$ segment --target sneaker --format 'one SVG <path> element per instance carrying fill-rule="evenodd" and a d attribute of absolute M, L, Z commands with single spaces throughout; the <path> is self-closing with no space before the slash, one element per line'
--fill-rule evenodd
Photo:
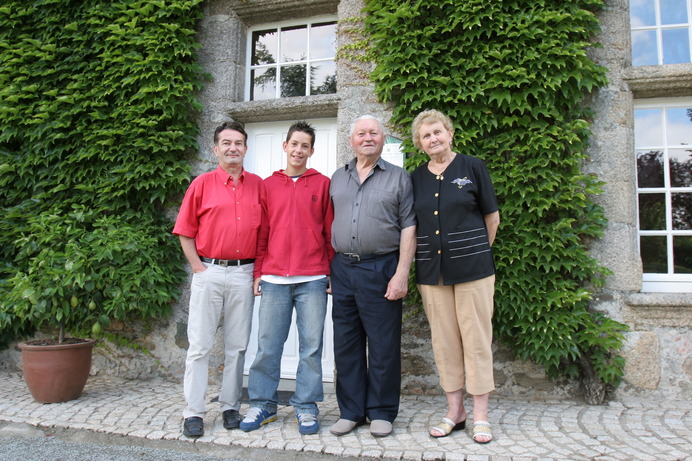
<path fill-rule="evenodd" d="M 309 413 L 300 413 L 296 415 L 296 419 L 298 423 L 299 429 L 300 434 L 306 435 L 315 434 L 319 431 L 319 424 L 317 420 L 316 415 Z"/>
<path fill-rule="evenodd" d="M 204 433 L 203 419 L 199 417 L 189 417 L 184 419 L 183 433 L 186 437 L 195 438 L 201 437 Z"/>
<path fill-rule="evenodd" d="M 244 419 L 240 423 L 239 428 L 246 432 L 255 430 L 268 423 L 275 421 L 277 418 L 276 412 L 272 413 L 266 410 L 255 407 L 251 407 L 248 411 Z"/>

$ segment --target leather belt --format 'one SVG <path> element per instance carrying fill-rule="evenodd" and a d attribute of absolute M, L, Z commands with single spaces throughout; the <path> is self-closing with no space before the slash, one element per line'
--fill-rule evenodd
<path fill-rule="evenodd" d="M 226 260 L 224 260 L 211 258 L 201 257 L 201 261 L 208 263 L 223 266 L 223 267 L 244 265 L 254 263 L 255 259 Z"/>
<path fill-rule="evenodd" d="M 358 262 L 372 260 L 380 257 L 385 256 L 390 253 L 382 254 L 368 254 L 364 255 L 353 253 L 336 253 L 347 259 L 351 261 L 356 261 Z"/>

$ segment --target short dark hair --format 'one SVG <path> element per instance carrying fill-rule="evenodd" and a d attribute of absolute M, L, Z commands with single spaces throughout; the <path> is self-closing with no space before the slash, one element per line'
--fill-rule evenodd
<path fill-rule="evenodd" d="M 245 144 L 247 144 L 247 140 L 248 136 L 242 124 L 236 121 L 228 121 L 223 123 L 217 127 L 214 133 L 214 144 L 217 144 L 219 140 L 219 134 L 226 129 L 236 131 L 240 133 L 244 136 Z"/>
<path fill-rule="evenodd" d="M 314 147 L 316 136 L 314 128 L 305 121 L 297 121 L 291 125 L 287 133 L 286 142 L 290 140 L 293 133 L 298 131 L 299 132 L 303 132 L 308 134 L 311 138 L 311 147 Z"/>

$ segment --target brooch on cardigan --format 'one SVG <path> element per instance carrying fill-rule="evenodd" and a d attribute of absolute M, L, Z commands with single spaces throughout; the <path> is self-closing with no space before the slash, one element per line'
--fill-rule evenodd
<path fill-rule="evenodd" d="M 457 185 L 459 189 L 463 188 L 464 185 L 470 184 L 473 182 L 466 177 L 462 178 L 464 179 L 457 178 L 450 182 L 453 182 L 451 183 Z"/>

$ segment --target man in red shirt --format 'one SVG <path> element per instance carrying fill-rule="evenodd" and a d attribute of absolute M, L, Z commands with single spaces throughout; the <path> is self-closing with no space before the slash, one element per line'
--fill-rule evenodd
<path fill-rule="evenodd" d="M 258 233 L 261 223 L 264 186 L 260 177 L 243 170 L 243 160 L 247 151 L 247 134 L 239 122 L 226 122 L 215 130 L 213 151 L 219 161 L 218 168 L 195 178 L 186 192 L 173 231 L 179 237 L 183 251 L 193 271 L 187 333 L 189 342 L 184 379 L 184 393 L 187 405 L 184 411 L 184 436 L 199 437 L 204 434 L 205 397 L 207 388 L 209 356 L 220 319 L 223 315 L 225 361 L 221 391 L 219 398 L 225 429 L 238 428 L 244 358 L 250 335 L 254 302 L 253 285 L 254 262 L 256 255 Z"/>

